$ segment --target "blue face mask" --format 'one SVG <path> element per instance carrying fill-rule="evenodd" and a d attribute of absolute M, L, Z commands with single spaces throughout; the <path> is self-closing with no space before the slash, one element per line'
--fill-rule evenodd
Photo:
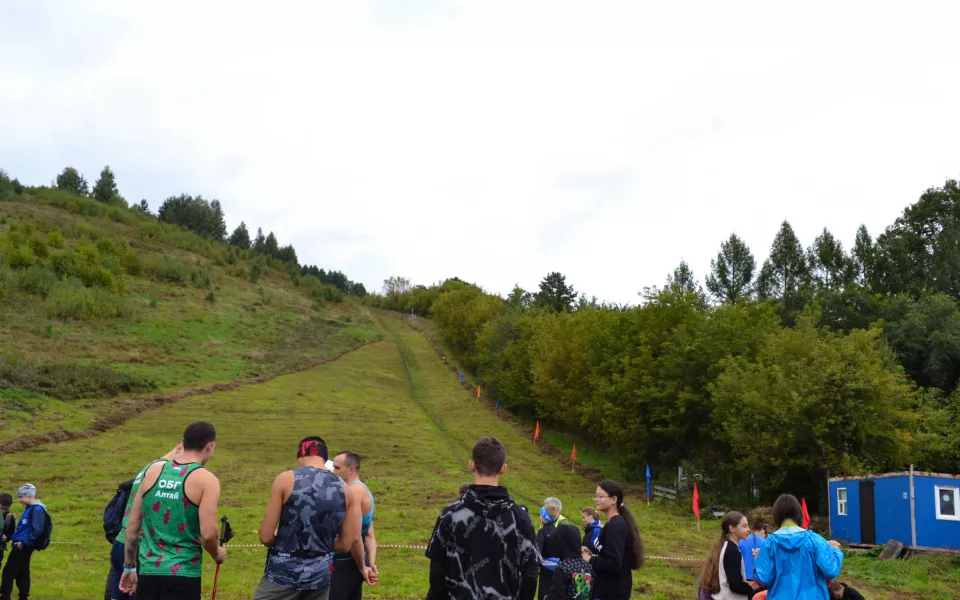
<path fill-rule="evenodd" d="M 540 509 L 540 515 L 546 522 L 551 523 L 555 521 L 555 520 L 548 512 L 545 506 Z"/>

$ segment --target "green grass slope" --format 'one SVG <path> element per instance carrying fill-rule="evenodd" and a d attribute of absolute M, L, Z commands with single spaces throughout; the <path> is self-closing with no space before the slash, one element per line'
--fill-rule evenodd
<path fill-rule="evenodd" d="M 535 510 L 545 496 L 556 495 L 564 501 L 567 516 L 576 517 L 577 507 L 590 504 L 596 483 L 571 473 L 535 447 L 531 440 L 466 394 L 421 335 L 392 315 L 382 314 L 385 340 L 355 350 L 328 364 L 229 391 L 193 397 L 146 412 L 109 431 L 88 439 L 43 446 L 6 456 L 0 474 L 0 490 L 9 490 L 26 480 L 35 483 L 55 518 L 55 545 L 34 557 L 35 598 L 97 598 L 102 590 L 109 548 L 100 531 L 101 512 L 118 482 L 131 476 L 147 461 L 166 451 L 192 420 L 209 419 L 218 426 L 218 452 L 207 466 L 220 477 L 223 486 L 221 513 L 229 517 L 237 533 L 234 544 L 257 544 L 256 533 L 273 476 L 294 464 L 296 441 L 308 434 L 323 435 L 334 450 L 352 449 L 364 456 L 363 475 L 377 499 L 377 528 L 380 544 L 425 544 L 440 508 L 456 497 L 458 486 L 471 479 L 465 468 L 473 442 L 482 435 L 497 435 L 508 447 L 508 472 L 503 481 L 515 498 Z M 958 598 L 960 567 L 946 558 L 933 558 L 882 564 L 866 558 L 851 561 L 859 583 L 874 598 Z M 648 555 L 702 557 L 715 537 L 712 521 L 700 533 L 684 509 L 644 505 L 639 498 L 627 497 L 628 504 L 637 511 Z M 383 582 L 364 593 L 371 598 L 422 598 L 426 592 L 428 564 L 421 550 L 382 548 L 378 561 Z M 697 564 L 652 559 L 634 578 L 639 598 L 692 598 Z M 265 554 L 263 548 L 233 547 L 221 572 L 220 597 L 230 599 L 250 598 L 262 572 Z M 210 593 L 214 565 L 205 559 L 204 576 L 205 595 Z"/>
<path fill-rule="evenodd" d="M 313 278 L 301 278 L 288 266 L 198 236 L 143 215 L 48 189 L 37 189 L 10 202 L 0 202 L 0 444 L 27 434 L 83 429 L 111 415 L 121 414 L 138 405 L 126 399 L 286 372 L 308 366 L 380 335 L 365 308 L 357 301 L 321 284 Z"/>

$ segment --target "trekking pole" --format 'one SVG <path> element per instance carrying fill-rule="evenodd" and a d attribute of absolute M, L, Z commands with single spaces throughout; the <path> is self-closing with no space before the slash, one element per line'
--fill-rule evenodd
<path fill-rule="evenodd" d="M 226 516 L 222 516 L 221 522 L 219 542 L 220 546 L 224 546 L 234 535 L 234 534 Z M 218 581 L 221 564 L 218 563 L 216 568 L 212 596 L 212 600 L 216 600 Z"/>

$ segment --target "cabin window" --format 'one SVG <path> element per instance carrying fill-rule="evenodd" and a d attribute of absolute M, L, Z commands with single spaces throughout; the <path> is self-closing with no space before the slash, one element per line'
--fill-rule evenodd
<path fill-rule="evenodd" d="M 958 511 L 958 497 L 960 497 L 960 488 L 956 487 L 935 486 L 936 500 L 936 518 L 940 520 L 953 520 L 960 521 L 960 511 Z"/>
<path fill-rule="evenodd" d="M 837 512 L 839 516 L 847 516 L 847 488 L 837 488 Z"/>

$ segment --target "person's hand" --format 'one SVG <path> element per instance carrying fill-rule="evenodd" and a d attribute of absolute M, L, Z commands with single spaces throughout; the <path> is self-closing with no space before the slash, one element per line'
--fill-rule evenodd
<path fill-rule="evenodd" d="M 367 584 L 373 586 L 377 584 L 379 579 L 377 573 L 370 567 L 364 567 L 362 575 L 364 579 Z"/>
<path fill-rule="evenodd" d="M 219 546 L 217 554 L 214 559 L 217 564 L 222 564 L 225 560 L 227 556 L 227 549 L 223 546 Z"/>
<path fill-rule="evenodd" d="M 377 566 L 374 564 L 370 564 L 369 566 L 370 568 L 377 577 L 379 577 L 379 572 Z"/>
<path fill-rule="evenodd" d="M 122 574 L 119 584 L 119 588 L 121 592 L 131 595 L 135 593 L 138 581 L 137 580 L 137 573 L 135 572 L 126 572 Z"/>
<path fill-rule="evenodd" d="M 4 543 L 8 540 L 7 539 L 5 535 L 0 535 L 0 543 Z"/>
<path fill-rule="evenodd" d="M 581 555 L 584 561 L 589 562 L 592 557 L 592 555 L 590 551 L 587 547 L 581 547 Z"/>
<path fill-rule="evenodd" d="M 18 542 L 13 545 L 18 549 L 23 549 L 23 545 L 22 542 Z"/>
<path fill-rule="evenodd" d="M 756 559 L 759 553 L 760 549 L 758 548 L 753 548 L 752 551 L 753 558 Z"/>
<path fill-rule="evenodd" d="M 829 543 L 832 548 L 839 550 L 843 549 L 842 548 L 841 544 L 835 540 L 830 540 Z"/>

